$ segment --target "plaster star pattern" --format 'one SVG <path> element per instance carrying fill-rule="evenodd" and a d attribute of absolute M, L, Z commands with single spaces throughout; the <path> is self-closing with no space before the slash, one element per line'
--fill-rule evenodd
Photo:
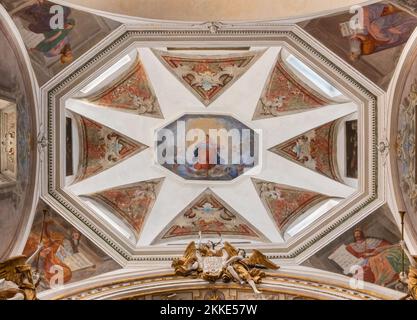
<path fill-rule="evenodd" d="M 399 170 L 400 184 L 404 197 L 406 203 L 410 212 L 417 212 L 417 188 L 416 165 L 416 117 L 417 95 L 417 80 L 415 80 L 408 95 L 404 100 L 400 106 L 398 124 L 397 147 L 398 169 Z"/>
<path fill-rule="evenodd" d="M 331 104 L 332 102 L 311 88 L 306 84 L 293 72 L 288 68 L 282 60 L 281 55 L 279 53 L 274 66 L 271 71 L 256 108 L 253 120 L 275 117 L 309 110 Z"/>
<path fill-rule="evenodd" d="M 144 30 L 129 30 L 116 40 L 108 39 L 109 46 L 86 62 L 80 63 L 80 68 L 73 72 L 69 70 L 65 75 L 65 80 L 54 87 L 46 87 L 43 93 L 48 95 L 48 137 L 56 140 L 60 127 L 58 121 L 62 113 L 58 113 L 65 108 L 56 108 L 54 101 L 62 97 L 67 88 L 75 86 L 78 76 L 88 75 L 96 67 L 101 65 L 102 60 L 113 55 L 120 47 L 131 44 L 130 40 L 139 41 L 168 41 L 174 37 L 183 38 L 196 37 L 208 37 L 205 32 L 190 30 L 162 30 L 155 33 Z M 335 64 L 335 60 L 321 55 L 314 45 L 307 42 L 288 30 L 276 30 L 272 33 L 261 26 L 256 26 L 253 31 L 249 30 L 244 32 L 233 30 L 224 30 L 219 37 L 219 41 L 234 41 L 244 36 L 251 41 L 257 38 L 267 36 L 274 40 L 293 43 L 300 46 L 301 53 L 316 59 L 318 64 L 325 66 L 351 88 L 354 93 L 363 94 L 366 100 L 366 107 L 369 111 L 364 120 L 372 124 L 376 123 L 376 98 L 373 93 L 369 91 L 357 82 L 354 75 L 349 76 Z M 141 261 L 166 261 L 171 257 L 163 254 L 152 254 L 146 256 L 124 247 L 120 244 L 121 239 L 110 232 L 101 233 L 97 228 L 97 224 L 86 216 L 80 209 L 73 205 L 73 195 L 62 190 L 55 189 L 54 181 L 60 164 L 54 161 L 53 156 L 57 151 L 57 145 L 51 143 L 48 147 L 47 151 L 50 160 L 48 164 L 49 171 L 48 180 L 52 200 L 66 208 L 69 213 L 86 225 L 85 229 L 91 229 L 94 238 L 106 245 L 113 256 L 118 257 L 120 256 L 134 263 Z M 345 212 L 335 218 L 333 223 L 326 228 L 313 235 L 307 234 L 299 235 L 303 240 L 301 244 L 296 244 L 293 251 L 271 252 L 270 256 L 280 259 L 291 259 L 303 254 L 309 255 L 313 247 L 322 245 L 320 239 L 329 233 L 338 229 L 346 220 L 357 214 L 360 210 L 365 209 L 376 199 L 375 187 L 377 179 L 377 162 L 378 158 L 376 152 L 369 156 L 372 172 L 365 172 L 365 178 L 373 188 L 365 194 L 370 197 L 365 201 L 358 202 L 352 209 Z M 372 125 L 370 129 L 369 139 L 366 139 L 369 144 L 375 145 L 377 141 L 376 126 Z M 221 197 L 227 198 L 216 190 Z M 261 226 L 259 230 L 265 230 Z"/>
<path fill-rule="evenodd" d="M 156 118 L 163 118 L 159 103 L 147 74 L 144 66 L 139 57 L 138 56 L 136 63 L 127 73 L 123 75 L 117 80 L 109 85 L 99 93 L 87 99 L 91 102 L 100 106 L 115 108 L 122 111 L 129 112 L 140 115 L 148 116 Z"/>
<path fill-rule="evenodd" d="M 256 179 L 252 179 L 259 196 L 267 210 L 273 219 L 282 235 L 288 227 L 299 217 L 317 204 L 331 198 L 325 195 L 311 191 Z"/>
<path fill-rule="evenodd" d="M 237 237 L 240 239 L 247 239 L 267 242 L 267 239 L 232 208 L 228 205 L 213 192 L 209 189 L 207 189 L 181 212 L 177 215 L 169 225 L 159 234 L 154 243 L 182 239 L 192 239 L 198 237 L 200 230 L 203 235 L 218 237 L 219 234 L 226 237 Z"/>
<path fill-rule="evenodd" d="M 202 55 L 180 54 L 174 54 L 158 50 L 154 50 L 155 54 L 164 65 L 206 106 L 209 105 L 223 93 L 247 71 L 260 57 L 265 51 L 253 51 L 245 53 L 221 55 Z"/>
<path fill-rule="evenodd" d="M 153 180 L 145 181 L 110 189 L 84 196 L 108 207 L 111 211 L 114 214 L 129 226 L 138 240 L 146 219 L 151 211 L 163 182 L 163 179 L 157 179 Z"/>
<path fill-rule="evenodd" d="M 112 129 L 80 115 L 75 115 L 78 126 L 80 142 L 80 159 L 76 181 L 80 181 L 100 173 L 110 168 L 124 160 L 146 149 L 148 147 L 133 140 Z"/>
<path fill-rule="evenodd" d="M 337 181 L 341 182 L 342 180 L 339 175 L 337 161 L 337 129 L 339 121 L 337 120 L 318 127 L 285 142 L 270 149 L 270 151 L 285 158 L 317 172 Z"/>

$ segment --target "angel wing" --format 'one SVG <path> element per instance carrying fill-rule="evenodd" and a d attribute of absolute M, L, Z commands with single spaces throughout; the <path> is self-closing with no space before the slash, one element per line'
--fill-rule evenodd
<path fill-rule="evenodd" d="M 184 259 L 186 260 L 193 259 L 191 258 L 195 257 L 197 248 L 196 249 L 196 245 L 194 241 L 192 241 L 187 247 L 183 255 Z"/>
<path fill-rule="evenodd" d="M 187 247 L 182 257 L 178 258 L 174 258 L 171 266 L 177 270 L 177 272 L 181 272 L 185 273 L 188 272 L 187 266 L 196 258 L 196 246 L 194 241 L 187 246 Z"/>
<path fill-rule="evenodd" d="M 223 247 L 226 252 L 228 253 L 229 257 L 233 257 L 238 255 L 238 250 L 232 245 L 228 242 L 225 242 Z"/>
<path fill-rule="evenodd" d="M 252 255 L 248 258 L 244 259 L 243 262 L 249 266 L 254 267 L 270 269 L 275 270 L 279 269 L 279 266 L 278 266 L 270 260 L 263 254 L 259 251 L 257 250 L 253 250 Z"/>
<path fill-rule="evenodd" d="M 25 265 L 26 263 L 27 257 L 25 256 L 17 256 L 0 263 L 0 279 L 3 279 L 17 283 L 19 280 L 19 276 L 17 272 L 16 271 L 16 267 L 20 265 Z"/>

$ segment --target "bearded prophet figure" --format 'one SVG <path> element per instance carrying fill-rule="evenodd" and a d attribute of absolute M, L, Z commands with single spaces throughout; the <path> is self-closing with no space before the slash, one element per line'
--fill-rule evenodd
<path fill-rule="evenodd" d="M 347 251 L 357 258 L 361 259 L 360 268 L 361 266 L 364 273 L 360 275 L 358 274 L 355 276 L 363 276 L 362 280 L 380 285 L 387 286 L 398 281 L 401 268 L 401 259 L 402 255 L 400 246 L 396 245 L 393 245 L 387 241 L 374 238 L 366 238 L 362 230 L 357 227 L 354 231 L 354 235 L 355 241 L 346 246 Z"/>
<path fill-rule="evenodd" d="M 35 48 L 29 50 L 41 52 L 46 57 L 53 57 L 60 56 L 60 60 L 63 64 L 71 62 L 73 60 L 73 56 L 68 35 L 73 29 L 75 25 L 75 20 L 68 17 L 71 13 L 71 9 L 63 6 L 64 24 L 63 28 L 59 28 L 55 29 L 51 28 L 51 22 L 55 19 L 54 15 L 58 14 L 53 10 L 51 11 L 51 7 L 57 5 L 48 1 L 41 0 L 36 4 L 34 4 L 23 9 L 16 13 L 16 16 L 20 17 L 27 25 L 27 29 L 32 32 L 38 34 L 44 34 L 45 39 L 39 43 Z"/>
<path fill-rule="evenodd" d="M 408 40 L 411 34 L 417 26 L 417 18 L 390 4 L 376 3 L 362 8 L 363 20 L 363 30 L 359 31 L 350 38 L 351 49 L 350 58 L 353 62 L 360 59 L 361 55 L 369 55 L 386 49 L 395 47 L 404 43 Z"/>

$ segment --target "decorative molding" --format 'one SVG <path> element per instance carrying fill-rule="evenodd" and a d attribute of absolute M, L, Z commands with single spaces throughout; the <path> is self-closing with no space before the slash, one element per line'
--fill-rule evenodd
<path fill-rule="evenodd" d="M 205 289 L 219 290 L 226 289 L 243 290 L 247 291 L 251 290 L 249 286 L 242 286 L 238 284 L 226 284 L 219 282 L 209 285 L 203 280 L 186 278 L 175 276 L 170 269 L 153 269 L 155 270 L 131 271 L 124 270 L 107 274 L 85 281 L 67 285 L 61 288 L 51 290 L 40 293 L 39 298 L 43 300 L 116 300 L 125 299 L 131 297 L 140 297 L 164 293 L 171 293 Z M 366 283 L 362 289 L 351 287 L 349 277 L 304 267 L 293 267 L 289 268 L 283 268 L 278 271 L 267 273 L 266 277 L 259 286 L 260 291 L 265 294 L 274 294 L 283 293 L 311 299 L 325 300 L 397 300 L 403 297 L 404 293 Z"/>
<path fill-rule="evenodd" d="M 227 25 L 221 22 L 204 22 L 204 23 L 192 25 L 199 28 L 207 28 L 207 29 L 210 33 L 214 34 L 218 33 L 218 31 L 226 26 L 230 26 L 230 24 Z"/>
<path fill-rule="evenodd" d="M 0 148 L 0 177 L 5 178 L 6 182 L 15 181 L 17 176 L 17 141 L 17 110 L 15 104 L 12 104 L 0 109 L 0 140 L 1 144 Z"/>

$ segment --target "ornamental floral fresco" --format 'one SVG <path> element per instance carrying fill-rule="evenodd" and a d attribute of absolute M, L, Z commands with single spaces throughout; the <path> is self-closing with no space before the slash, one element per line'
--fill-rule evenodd
<path fill-rule="evenodd" d="M 138 55 L 136 62 L 131 70 L 109 85 L 103 90 L 94 96 L 87 98 L 89 101 L 97 105 L 114 108 L 119 110 L 136 114 L 158 118 L 163 118 L 158 101 L 148 77 L 144 66 Z"/>
<path fill-rule="evenodd" d="M 119 265 L 98 248 L 79 231 L 60 216 L 44 203 L 40 202 L 38 206 L 30 234 L 23 252 L 28 258 L 36 251 L 39 244 L 42 243 L 43 247 L 40 252 L 32 261 L 32 268 L 39 272 L 41 281 L 38 290 L 46 290 L 58 285 L 66 284 L 89 278 L 104 273 L 119 269 Z"/>
<path fill-rule="evenodd" d="M 206 106 L 208 106 L 232 85 L 261 57 L 264 51 L 252 51 L 245 53 L 221 55 L 209 55 L 176 54 L 169 52 L 157 50 L 153 50 L 155 54 L 159 59 L 170 71 L 174 75 Z"/>
<path fill-rule="evenodd" d="M 283 234 L 288 227 L 300 216 L 316 205 L 326 200 L 330 199 L 330 197 L 315 192 L 289 186 L 274 183 L 253 178 L 252 180 L 256 190 L 266 209 L 276 224 L 279 231 Z"/>
<path fill-rule="evenodd" d="M 260 98 L 254 114 L 253 120 L 275 117 L 305 111 L 311 109 L 322 107 L 331 104 L 333 102 L 311 88 L 306 84 L 293 72 L 286 66 L 279 53 L 274 66 L 271 71 Z"/>
<path fill-rule="evenodd" d="M 132 184 L 98 192 L 90 195 L 83 196 L 104 205 L 114 214 L 128 225 L 133 231 L 137 240 L 139 237 L 142 229 L 148 215 L 152 209 L 164 179 L 156 179 Z"/>
<path fill-rule="evenodd" d="M 28 0 L 2 0 L 1 3 L 6 9 L 14 21 L 18 29 L 27 48 L 33 66 L 39 82 L 41 85 L 45 83 L 51 78 L 86 52 L 93 46 L 97 44 L 120 25 L 120 24 L 111 20 L 64 6 L 58 6 L 54 3 L 46 0 L 40 0 L 36 1 Z M 60 25 L 57 14 L 62 14 L 64 24 Z M 52 27 L 55 23 L 57 27 Z"/>
<path fill-rule="evenodd" d="M 78 125 L 80 141 L 80 162 L 78 167 L 78 171 L 76 179 L 77 182 L 90 177 L 110 168 L 122 161 L 146 149 L 146 146 L 123 135 L 114 130 L 85 117 L 73 113 Z"/>
<path fill-rule="evenodd" d="M 399 274 L 403 269 L 402 251 L 399 243 L 401 238 L 400 232 L 394 220 L 391 212 L 388 206 L 383 206 L 358 224 L 339 236 L 335 240 L 305 262 L 304 265 L 346 275 L 358 280 L 372 283 L 400 291 L 405 291 L 405 286 L 399 282 Z M 404 268 L 407 270 L 409 262 L 406 257 L 404 260 Z"/>
<path fill-rule="evenodd" d="M 337 181 L 342 181 L 338 172 L 337 157 L 337 129 L 340 121 L 336 120 L 311 130 L 305 133 L 272 148 L 269 151 L 317 172 Z"/>
<path fill-rule="evenodd" d="M 161 233 L 154 241 L 154 243 L 159 243 L 171 240 L 188 239 L 197 239 L 200 230 L 204 236 L 218 237 L 220 235 L 230 238 L 248 239 L 258 241 L 267 242 L 266 238 L 239 214 L 212 191 L 207 189 L 180 213 L 173 220 Z"/>
<path fill-rule="evenodd" d="M 417 17 L 408 10 L 400 5 L 407 1 L 389 2 L 385 1 L 376 3 L 363 7 L 364 24 L 357 26 L 356 30 L 352 29 L 349 22 L 359 16 L 348 12 L 339 13 L 302 22 L 298 24 L 327 47 L 383 89 L 387 89 L 399 58 L 407 41 L 417 25 Z"/>

